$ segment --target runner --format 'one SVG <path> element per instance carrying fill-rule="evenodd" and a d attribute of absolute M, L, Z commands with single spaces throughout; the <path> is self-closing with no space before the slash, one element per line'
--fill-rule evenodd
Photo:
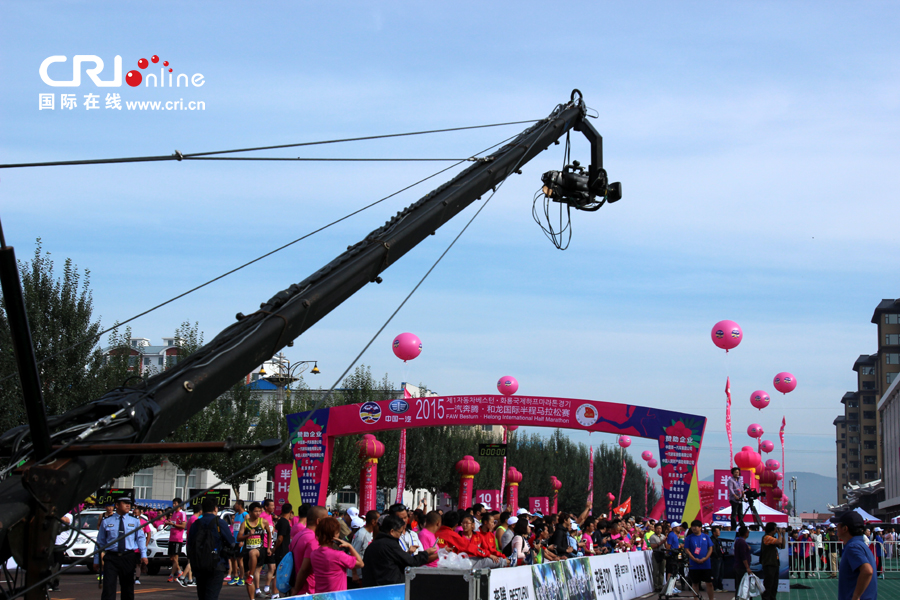
<path fill-rule="evenodd" d="M 244 578 L 245 576 L 243 562 L 239 556 L 231 559 L 230 564 L 231 574 L 225 578 L 227 585 L 244 585 Z M 248 514 L 244 509 L 244 504 L 242 500 L 236 499 L 233 506 L 234 514 L 232 518 L 232 535 L 236 538 Z M 240 548 L 244 543 L 238 542 Z"/>
<path fill-rule="evenodd" d="M 169 533 L 168 554 L 172 563 L 170 575 L 167 582 L 174 583 L 178 577 L 182 574 L 179 562 L 179 555 L 183 554 L 184 533 L 187 519 L 187 517 L 181 506 L 183 501 L 177 497 L 173 499 L 173 512 L 170 518 L 165 520 L 163 524 L 170 527 Z"/>
<path fill-rule="evenodd" d="M 274 552 L 275 536 L 275 527 L 278 517 L 275 513 L 275 504 L 273 499 L 265 499 L 263 502 L 263 511 L 261 516 L 268 524 L 268 537 L 269 543 L 266 544 L 267 553 L 265 559 L 266 572 L 265 583 L 262 589 L 264 594 L 269 594 L 272 581 L 274 580 L 277 567 L 276 557 Z"/>
<path fill-rule="evenodd" d="M 262 508 L 259 503 L 254 502 L 249 505 L 249 515 L 243 522 L 236 541 L 244 542 L 242 556 L 246 575 L 245 580 L 249 599 L 254 600 L 258 591 L 257 586 L 259 575 L 266 557 L 267 531 L 267 522 L 261 518 Z"/>

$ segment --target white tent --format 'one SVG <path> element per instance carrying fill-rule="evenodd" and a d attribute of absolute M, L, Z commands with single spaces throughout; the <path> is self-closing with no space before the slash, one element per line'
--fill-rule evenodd
<path fill-rule="evenodd" d="M 757 511 L 763 523 L 773 522 L 788 524 L 788 515 L 757 502 L 755 505 Z M 724 522 L 730 522 L 731 512 L 731 507 L 729 506 L 715 513 L 713 521 Z M 744 522 L 751 525 L 754 521 L 753 513 L 748 510 L 748 504 L 743 502 L 742 511 L 745 513 Z"/>
<path fill-rule="evenodd" d="M 858 507 L 853 510 L 857 513 L 866 521 L 872 523 L 882 523 L 882 521 L 876 517 L 868 513 L 864 510 Z"/>

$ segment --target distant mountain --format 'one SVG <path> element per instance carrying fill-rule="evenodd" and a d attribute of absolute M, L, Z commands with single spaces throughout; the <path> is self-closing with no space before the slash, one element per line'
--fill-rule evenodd
<path fill-rule="evenodd" d="M 785 477 L 788 481 L 794 476 L 797 480 L 797 491 L 796 495 L 798 512 L 819 512 L 824 513 L 828 512 L 827 504 L 837 504 L 837 482 L 835 477 L 828 477 L 813 473 L 803 472 L 787 472 Z M 793 503 L 793 496 L 788 484 L 785 491 Z M 712 481 L 714 476 L 710 475 L 702 479 L 706 481 Z"/>

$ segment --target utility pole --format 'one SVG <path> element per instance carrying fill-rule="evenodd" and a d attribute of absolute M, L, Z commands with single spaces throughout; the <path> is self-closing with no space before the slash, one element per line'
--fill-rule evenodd
<path fill-rule="evenodd" d="M 797 515 L 797 502 L 796 498 L 797 486 L 797 481 L 796 477 L 791 477 L 790 481 L 790 485 L 792 490 L 793 500 L 793 516 L 796 517 Z"/>

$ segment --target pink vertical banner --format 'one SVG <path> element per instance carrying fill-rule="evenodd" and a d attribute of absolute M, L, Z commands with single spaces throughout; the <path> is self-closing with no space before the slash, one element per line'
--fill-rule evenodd
<path fill-rule="evenodd" d="M 403 493 L 405 488 L 406 478 L 406 471 L 407 457 L 406 453 L 407 441 L 407 429 L 402 429 L 400 434 L 398 463 L 397 472 L 397 493 L 395 503 L 403 504 Z M 408 400 L 412 397 L 404 381 L 403 386 L 404 400 Z"/>
<path fill-rule="evenodd" d="M 593 479 L 594 467 L 593 450 L 593 446 L 590 447 L 589 464 L 588 494 L 587 503 L 589 504 L 593 504 Z M 556 496 L 553 501 L 556 502 Z"/>
<path fill-rule="evenodd" d="M 273 478 L 273 498 L 275 502 L 276 508 L 281 506 L 288 501 L 291 476 L 293 465 L 289 463 L 276 465 Z"/>
<path fill-rule="evenodd" d="M 729 443 L 729 456 L 730 458 L 729 465 L 733 467 L 733 451 L 732 430 L 731 407 L 732 401 L 730 385 L 730 377 L 727 377 L 725 392 L 727 397 L 726 414 L 726 430 Z"/>
<path fill-rule="evenodd" d="M 507 460 L 507 458 L 504 454 L 501 472 L 501 487 L 500 485 L 501 495 L 506 489 Z M 504 425 L 503 432 L 503 444 L 507 444 L 508 438 L 508 430 Z M 498 509 L 502 512 L 503 510 L 502 501 L 501 497 L 501 505 Z"/>
<path fill-rule="evenodd" d="M 648 492 L 649 478 L 649 474 L 645 472 L 645 490 L 644 515 L 646 516 L 649 512 L 648 505 L 647 507 L 648 501 Z"/>
<path fill-rule="evenodd" d="M 785 457 L 784 440 L 784 433 L 786 424 L 786 420 L 783 415 L 782 423 L 779 434 L 782 450 L 782 461 L 781 466 L 783 475 L 785 474 L 785 470 L 784 461 Z"/>
<path fill-rule="evenodd" d="M 623 463 L 622 476 L 620 484 L 620 490 L 618 499 L 618 503 L 621 504 L 621 498 L 623 490 L 624 484 L 625 479 L 627 471 L 626 462 L 623 455 Z"/>

